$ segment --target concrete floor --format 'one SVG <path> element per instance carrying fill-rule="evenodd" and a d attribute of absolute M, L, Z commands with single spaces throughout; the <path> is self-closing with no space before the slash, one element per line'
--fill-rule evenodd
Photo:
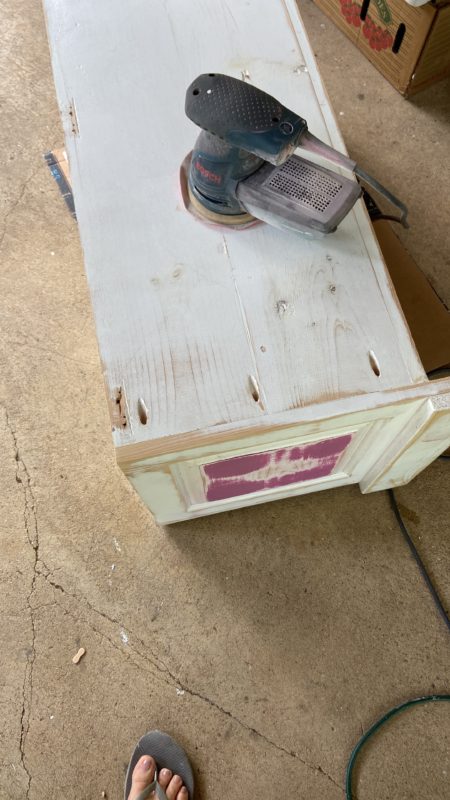
<path fill-rule="evenodd" d="M 313 800 L 342 799 L 345 763 L 357 738 L 385 709 L 409 697 L 449 689 L 449 639 L 397 528 L 384 493 L 362 497 L 355 486 L 225 514 L 163 530 L 158 528 L 115 466 L 94 330 L 77 231 L 41 158 L 44 151 L 62 144 L 42 13 L 38 0 L 0 0 L 2 43 L 0 51 L 1 258 L 0 427 L 1 612 L 0 647 L 0 797 L 10 800 L 87 799 L 121 797 L 124 770 L 137 737 L 154 726 L 175 734 L 193 757 L 201 799 L 297 797 Z M 406 103 L 308 0 L 301 6 L 324 77 L 351 154 L 410 204 L 412 229 L 401 235 L 443 298 L 450 303 L 448 199 L 449 81 Z M 357 774 L 359 799 L 450 797 L 450 709 L 442 703 L 401 717 L 369 746 Z M 413 534 L 449 607 L 450 466 L 438 461 L 398 494 Z M 87 653 L 77 667 L 70 661 L 80 645 Z"/>

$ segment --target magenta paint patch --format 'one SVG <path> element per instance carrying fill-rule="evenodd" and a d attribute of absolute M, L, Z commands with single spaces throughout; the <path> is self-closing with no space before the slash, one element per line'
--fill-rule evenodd
<path fill-rule="evenodd" d="M 204 465 L 203 469 L 206 476 L 210 478 L 232 478 L 240 475 L 244 475 L 264 468 L 270 463 L 271 453 L 263 453 L 261 454 L 253 454 L 245 456 L 228 459 L 210 464 Z"/>
<path fill-rule="evenodd" d="M 331 474 L 342 454 L 349 444 L 352 438 L 351 434 L 300 446 L 290 447 L 264 453 L 251 454 L 206 464 L 201 468 L 205 485 L 206 500 L 211 501 L 221 500 L 268 489 L 280 488 L 295 483 L 314 480 Z"/>

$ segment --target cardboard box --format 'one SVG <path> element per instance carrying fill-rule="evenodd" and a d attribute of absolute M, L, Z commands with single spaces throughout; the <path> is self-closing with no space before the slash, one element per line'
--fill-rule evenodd
<path fill-rule="evenodd" d="M 439 2 L 429 2 L 419 7 L 410 5 L 404 0 L 313 0 L 356 45 L 402 95 L 410 95 L 419 91 L 450 74 L 450 4 L 447 0 Z"/>
<path fill-rule="evenodd" d="M 429 373 L 450 367 L 450 314 L 445 305 L 435 292 L 424 274 L 402 244 L 389 222 L 375 219 L 373 223 L 376 235 L 387 267 L 418 352 L 425 369 Z"/>

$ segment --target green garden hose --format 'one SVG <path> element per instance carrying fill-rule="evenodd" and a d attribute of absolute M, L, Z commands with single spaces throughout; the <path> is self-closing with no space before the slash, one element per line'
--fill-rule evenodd
<path fill-rule="evenodd" d="M 450 701 L 450 695 L 446 694 L 439 694 L 425 696 L 413 699 L 405 702 L 392 708 L 370 727 L 362 736 L 352 751 L 347 767 L 346 772 L 345 791 L 346 789 L 346 800 L 357 800 L 352 791 L 352 779 L 353 771 L 356 759 L 361 749 L 377 730 L 391 718 L 410 707 L 431 702 L 442 701 Z"/>

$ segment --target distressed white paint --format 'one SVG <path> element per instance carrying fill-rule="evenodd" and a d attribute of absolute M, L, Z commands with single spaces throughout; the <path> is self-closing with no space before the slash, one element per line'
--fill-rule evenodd
<path fill-rule="evenodd" d="M 141 476 L 131 481 L 144 502 L 152 512 L 159 523 L 164 525 L 226 511 L 238 509 L 250 505 L 257 505 L 273 500 L 283 499 L 294 496 L 346 485 L 353 482 L 345 475 L 334 476 L 330 479 L 320 479 L 316 481 L 288 487 L 283 490 L 272 489 L 268 492 L 257 493 L 250 496 L 241 496 L 231 500 L 187 506 L 181 499 L 175 484 L 166 484 L 166 491 L 163 495 L 157 490 L 153 480 Z"/>
<path fill-rule="evenodd" d="M 106 0 L 67 2 L 47 0 L 46 5 L 59 100 L 66 123 L 67 145 L 78 216 L 106 380 L 111 392 L 119 385 L 125 388 L 132 432 L 115 431 L 116 442 L 143 441 L 264 414 L 248 389 L 248 376 L 256 373 L 266 412 L 273 413 L 347 393 L 369 392 L 412 383 L 424 375 L 393 294 L 372 232 L 361 208 L 350 214 L 336 233 L 324 241 L 313 241 L 263 225 L 247 231 L 226 233 L 223 247 L 223 231 L 201 225 L 181 207 L 177 183 L 180 163 L 192 146 L 199 130 L 184 115 L 184 95 L 188 84 L 198 73 L 212 69 L 239 76 L 247 69 L 252 83 L 265 89 L 307 117 L 312 131 L 326 140 L 340 143 L 336 125 L 324 98 L 310 52 L 297 21 L 290 27 L 282 1 L 260 0 L 205 3 L 155 0 Z M 372 348 L 381 364 L 381 377 L 374 376 L 367 355 Z M 137 414 L 140 397 L 150 412 L 147 425 L 142 425 Z M 67 115 L 68 106 L 76 109 L 78 135 L 72 134 Z M 288 311 L 281 317 L 276 308 L 279 300 L 287 301 Z M 308 73 L 296 70 L 307 62 Z"/>
<path fill-rule="evenodd" d="M 176 469 L 183 470 L 189 448 L 195 457 L 244 452 L 253 435 L 252 447 L 282 437 L 278 429 L 283 425 L 299 443 L 318 435 L 349 429 L 360 430 L 347 474 L 332 477 L 333 484 L 360 481 L 377 461 L 383 473 L 383 448 L 390 448 L 395 462 L 394 438 L 403 430 L 407 448 L 410 418 L 428 397 L 441 391 L 428 383 L 405 323 L 363 204 L 359 202 L 333 236 L 313 241 L 263 225 L 241 232 L 225 232 L 200 224 L 184 210 L 178 190 L 178 171 L 198 132 L 184 115 L 185 88 L 197 74 L 212 70 L 246 78 L 307 118 L 312 133 L 338 147 L 345 149 L 293 0 L 218 0 L 212 3 L 177 0 L 45 0 L 52 59 L 106 384 L 110 398 L 122 387 L 121 413 L 127 415 L 127 426 L 113 431 L 119 459 L 125 466 L 140 494 L 161 521 L 174 521 L 218 509 L 190 506 L 176 479 Z M 423 467 L 445 440 L 445 421 L 439 428 L 435 449 L 423 441 L 411 446 L 407 474 L 415 457 Z M 330 486 L 327 480 L 271 494 L 273 498 Z M 370 351 L 381 367 L 378 377 L 371 368 Z M 225 503 L 226 508 L 247 504 L 240 498 Z M 252 385 L 258 386 L 259 403 L 252 396 Z M 263 502 L 267 497 L 253 497 L 246 502 Z M 147 423 L 138 418 L 144 407 Z"/>
<path fill-rule="evenodd" d="M 420 407 L 418 411 L 394 440 L 387 446 L 383 456 L 364 477 L 361 483 L 362 491 L 372 491 L 390 488 L 409 482 L 426 466 L 441 454 L 450 444 L 450 392 L 427 400 Z"/>
<path fill-rule="evenodd" d="M 123 447 L 118 454 L 120 464 L 127 474 L 135 474 L 144 465 L 162 464 L 194 456 L 196 452 L 227 453 L 233 440 L 237 440 L 242 446 L 255 442 L 269 443 L 280 436 L 280 431 L 291 431 L 294 436 L 299 430 L 304 435 L 313 432 L 332 431 L 337 424 L 355 424 L 374 418 L 374 411 L 377 419 L 390 419 L 400 414 L 403 420 L 407 419 L 406 414 L 417 406 L 418 402 L 431 398 L 437 398 L 450 391 L 450 377 L 402 389 L 354 396 L 312 405 L 276 415 L 266 415 L 259 420 L 243 420 L 239 423 L 207 428 L 186 435 Z"/>
<path fill-rule="evenodd" d="M 144 460 L 128 467 L 128 476 L 145 503 L 152 511 L 160 523 L 165 524 L 302 494 L 359 482 L 363 491 L 373 491 L 405 483 L 437 457 L 450 443 L 450 402 L 445 406 L 449 393 L 431 399 L 399 402 L 352 412 L 299 425 L 283 431 L 273 430 L 223 443 L 205 445 L 196 449 Z M 218 458 L 231 457 L 308 443 L 328 438 L 332 435 L 340 436 L 350 432 L 354 437 L 343 458 L 338 463 L 336 471 L 326 477 L 277 489 L 267 489 L 253 494 L 220 501 L 205 502 L 200 470 L 200 465 L 211 461 L 213 454 Z"/>

